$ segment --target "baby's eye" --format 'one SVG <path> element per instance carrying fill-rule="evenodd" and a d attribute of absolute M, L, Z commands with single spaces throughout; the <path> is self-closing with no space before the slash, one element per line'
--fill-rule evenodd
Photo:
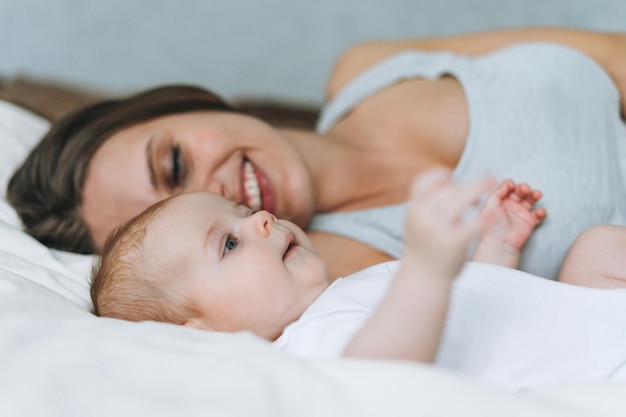
<path fill-rule="evenodd" d="M 223 255 L 227 254 L 238 246 L 238 239 L 232 235 L 228 235 L 225 242 L 224 246 Z"/>

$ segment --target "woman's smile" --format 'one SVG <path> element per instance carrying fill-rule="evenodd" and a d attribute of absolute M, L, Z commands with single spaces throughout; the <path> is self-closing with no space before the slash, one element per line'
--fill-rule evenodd
<path fill-rule="evenodd" d="M 261 210 L 265 210 L 275 214 L 276 208 L 273 194 L 269 180 L 263 170 L 246 158 L 242 165 L 242 192 L 243 202 L 250 208 L 256 211 Z"/>
<path fill-rule="evenodd" d="M 249 160 L 244 160 L 243 167 L 243 182 L 242 180 L 243 195 L 246 205 L 253 210 L 257 211 L 262 208 L 262 203 L 261 192 L 254 168 Z"/>

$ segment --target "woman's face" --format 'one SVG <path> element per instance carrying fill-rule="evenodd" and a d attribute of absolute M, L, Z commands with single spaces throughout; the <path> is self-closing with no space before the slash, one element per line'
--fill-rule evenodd
<path fill-rule="evenodd" d="M 111 231 L 156 202 L 176 194 L 198 191 L 213 192 L 257 210 L 264 209 L 302 226 L 306 224 L 313 210 L 313 191 L 310 177 L 301 157 L 286 139 L 270 126 L 257 119 L 240 114 L 223 112 L 193 112 L 162 117 L 127 128 L 113 135 L 103 143 L 95 153 L 90 163 L 85 181 L 82 208 L 85 221 L 97 246 L 101 248 Z"/>

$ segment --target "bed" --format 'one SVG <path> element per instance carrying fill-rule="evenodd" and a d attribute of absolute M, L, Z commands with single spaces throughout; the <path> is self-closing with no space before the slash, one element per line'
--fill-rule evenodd
<path fill-rule="evenodd" d="M 626 414 L 626 377 L 595 381 L 564 382 L 515 392 L 487 385 L 429 365 L 396 361 L 296 358 L 282 353 L 267 342 L 247 333 L 222 334 L 151 322 L 133 323 L 96 317 L 89 312 L 88 279 L 93 257 L 50 250 L 22 232 L 17 215 L 3 198 L 0 204 L 0 416 L 109 416 L 113 415 L 196 416 L 391 416 L 621 416 Z M 49 126 L 49 120 L 99 97 L 92 93 L 68 94 L 62 89 L 20 81 L 0 91 L 0 154 L 0 184 L 4 191 L 11 173 Z M 264 117 L 296 125 L 310 125 L 316 116 L 314 109 L 294 109 L 248 102 L 248 108 Z M 31 91 L 46 92 L 46 98 L 28 96 Z"/>

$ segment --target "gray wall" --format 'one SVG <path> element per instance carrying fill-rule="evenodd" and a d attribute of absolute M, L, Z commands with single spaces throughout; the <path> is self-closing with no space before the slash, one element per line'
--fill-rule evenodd
<path fill-rule="evenodd" d="M 322 103 L 325 82 L 334 61 L 347 46 L 363 40 L 449 35 L 479 30 L 532 25 L 564 25 L 573 27 L 626 31 L 626 0 L 249 0 L 0 0 L 0 75 L 7 77 L 22 73 L 41 78 L 72 82 L 114 92 L 127 92 L 161 83 L 182 82 L 199 84 L 214 89 L 228 98 L 262 97 L 312 104 Z"/>

